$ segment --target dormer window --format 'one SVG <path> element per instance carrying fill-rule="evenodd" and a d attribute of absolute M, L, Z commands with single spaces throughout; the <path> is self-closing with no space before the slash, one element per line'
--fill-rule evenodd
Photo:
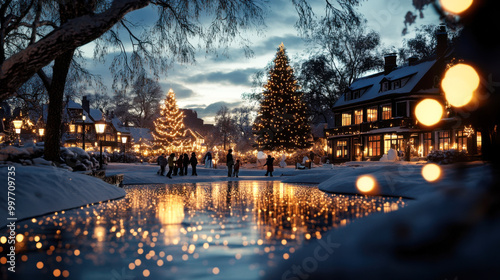
<path fill-rule="evenodd" d="M 390 82 L 386 81 L 382 83 L 382 92 L 388 91 L 389 89 L 389 83 Z"/>
<path fill-rule="evenodd" d="M 393 82 L 393 89 L 399 89 L 401 86 L 401 81 L 399 80 L 397 80 Z"/>

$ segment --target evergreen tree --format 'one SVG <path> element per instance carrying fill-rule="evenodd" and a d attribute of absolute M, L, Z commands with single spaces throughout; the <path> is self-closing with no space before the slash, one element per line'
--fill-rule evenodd
<path fill-rule="evenodd" d="M 307 148 L 311 146 L 309 139 L 311 135 L 310 128 L 306 115 L 306 105 L 303 100 L 303 93 L 300 91 L 284 47 L 283 42 L 279 48 L 270 71 L 268 80 L 264 87 L 263 96 L 257 118 L 254 127 L 254 133 L 256 136 L 256 145 L 259 149 L 280 151 Z"/>
<path fill-rule="evenodd" d="M 160 115 L 154 122 L 155 129 L 153 133 L 154 143 L 154 148 L 158 153 L 167 152 L 167 153 L 174 152 L 180 152 L 187 148 L 191 145 L 190 140 L 186 136 L 186 131 L 183 120 L 184 120 L 184 113 L 178 109 L 174 92 L 171 88 L 166 96 L 165 101 L 160 107 Z"/>

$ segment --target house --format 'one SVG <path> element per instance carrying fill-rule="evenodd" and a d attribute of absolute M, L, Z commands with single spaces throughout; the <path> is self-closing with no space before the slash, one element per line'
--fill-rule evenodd
<path fill-rule="evenodd" d="M 459 114 L 446 103 L 440 84 L 447 65 L 453 57 L 453 51 L 446 47 L 447 34 L 444 26 L 440 26 L 437 35 L 438 42 L 436 56 L 421 60 L 410 58 L 405 65 L 398 67 L 396 54 L 389 54 L 385 55 L 384 71 L 355 80 L 348 89 L 336 102 L 333 107 L 335 121 L 334 126 L 327 129 L 326 134 L 328 141 L 328 152 L 331 160 L 336 163 L 348 161 L 379 160 L 392 147 L 407 159 L 414 157 L 425 157 L 433 150 L 444 150 L 455 149 L 466 152 L 469 156 L 481 154 L 482 138 L 481 132 L 477 131 Z M 440 122 L 434 126 L 427 127 L 419 123 L 415 116 L 415 106 L 425 98 L 435 99 L 446 109 Z"/>

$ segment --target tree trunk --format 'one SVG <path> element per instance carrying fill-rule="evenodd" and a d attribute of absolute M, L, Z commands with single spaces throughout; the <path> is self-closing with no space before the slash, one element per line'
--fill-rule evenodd
<path fill-rule="evenodd" d="M 44 159 L 52 161 L 60 161 L 60 151 L 61 129 L 63 108 L 64 92 L 66 79 L 74 53 L 74 49 L 64 53 L 55 60 L 53 68 L 53 76 L 51 85 L 48 91 L 49 97 L 49 102 L 44 151 Z"/>

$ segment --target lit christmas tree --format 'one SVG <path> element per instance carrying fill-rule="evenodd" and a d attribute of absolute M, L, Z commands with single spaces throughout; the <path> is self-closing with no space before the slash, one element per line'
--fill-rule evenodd
<path fill-rule="evenodd" d="M 256 146 L 260 149 L 264 150 L 285 151 L 307 148 L 312 145 L 309 141 L 311 134 L 306 115 L 306 105 L 303 100 L 303 93 L 299 91 L 299 87 L 294 76 L 293 70 L 289 64 L 284 45 L 282 43 L 279 48 L 270 71 L 268 81 L 264 88 L 263 97 L 254 127 L 254 133 L 256 136 Z"/>
<path fill-rule="evenodd" d="M 192 143 L 189 138 L 186 138 L 186 132 L 183 120 L 184 118 L 183 112 L 178 109 L 174 92 L 171 88 L 166 96 L 164 104 L 161 105 L 161 110 L 160 112 L 161 116 L 154 121 L 155 129 L 153 133 L 154 143 L 154 148 L 157 153 L 168 152 L 166 153 L 175 152 L 181 152 L 190 147 Z"/>

